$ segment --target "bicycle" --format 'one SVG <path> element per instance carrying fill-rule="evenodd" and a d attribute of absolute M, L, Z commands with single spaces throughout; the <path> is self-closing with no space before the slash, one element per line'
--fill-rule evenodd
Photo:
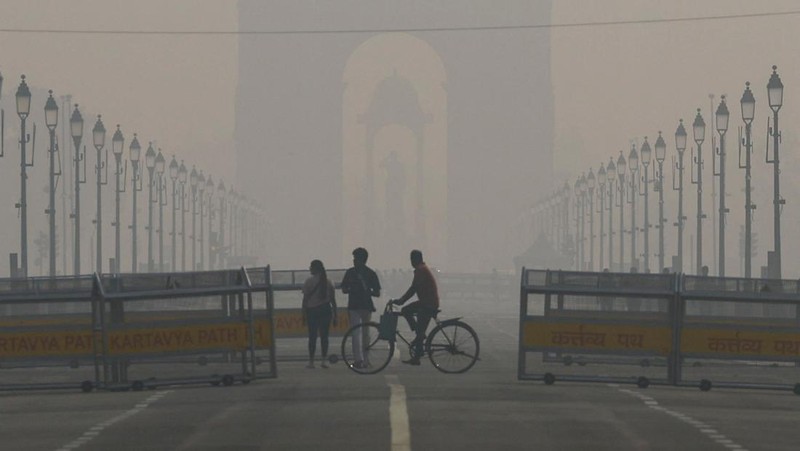
<path fill-rule="evenodd" d="M 397 329 L 397 321 L 401 315 L 390 300 L 384 309 L 384 315 L 392 315 L 395 319 L 388 329 L 381 330 L 381 326 L 375 322 L 362 323 L 352 327 L 345 333 L 342 342 L 342 356 L 346 366 L 358 374 L 376 374 L 387 366 L 394 354 L 396 338 L 400 339 L 408 346 L 410 356 L 415 357 L 414 347 Z M 434 367 L 441 372 L 455 374 L 467 372 L 478 361 L 480 346 L 478 336 L 472 328 L 458 317 L 440 321 L 437 317 L 440 310 L 431 319 L 436 323 L 426 338 L 423 348 L 423 355 L 427 354 Z M 362 359 L 357 361 L 354 352 L 354 342 L 360 334 Z"/>

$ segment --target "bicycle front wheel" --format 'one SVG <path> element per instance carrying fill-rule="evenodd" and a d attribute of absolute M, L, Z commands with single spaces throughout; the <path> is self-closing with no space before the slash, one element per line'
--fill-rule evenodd
<path fill-rule="evenodd" d="M 349 369 L 360 374 L 374 374 L 384 369 L 390 361 L 394 352 L 394 342 L 387 340 L 379 339 L 379 328 L 377 323 L 371 322 L 356 325 L 349 329 L 344 336 L 342 342 L 342 358 Z"/>
<path fill-rule="evenodd" d="M 458 321 L 450 323 L 441 324 L 432 330 L 426 344 L 426 350 L 430 360 L 436 369 L 445 373 L 464 373 L 474 365 L 478 359 L 480 345 L 478 337 L 474 330 L 465 323 Z"/>

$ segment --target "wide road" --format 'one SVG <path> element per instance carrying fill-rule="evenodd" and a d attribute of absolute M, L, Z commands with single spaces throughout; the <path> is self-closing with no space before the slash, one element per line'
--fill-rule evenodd
<path fill-rule="evenodd" d="M 557 383 L 553 385 L 516 381 L 517 311 L 514 302 L 499 308 L 445 305 L 446 313 L 463 314 L 481 336 L 482 360 L 465 375 L 441 375 L 427 362 L 412 368 L 395 361 L 379 375 L 363 376 L 352 373 L 340 363 L 328 369 L 306 369 L 302 362 L 280 362 L 278 378 L 229 387 L 167 387 L 149 391 L 113 393 L 42 392 L 0 393 L 0 450 L 320 450 L 436 450 L 539 449 L 570 450 L 797 450 L 800 446 L 800 398 L 788 392 L 718 389 L 703 393 L 695 388 L 657 387 L 639 389 L 632 385 Z"/>

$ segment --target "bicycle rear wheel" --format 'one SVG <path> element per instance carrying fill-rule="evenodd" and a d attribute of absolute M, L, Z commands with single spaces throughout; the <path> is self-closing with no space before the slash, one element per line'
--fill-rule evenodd
<path fill-rule="evenodd" d="M 426 350 L 430 360 L 436 369 L 445 373 L 464 373 L 477 362 L 480 348 L 478 336 L 470 326 L 460 321 L 441 324 L 432 330 L 426 343 Z"/>
<path fill-rule="evenodd" d="M 356 325 L 349 329 L 343 337 L 341 350 L 343 359 L 348 368 L 359 374 L 373 374 L 385 369 L 394 353 L 394 341 L 379 339 L 379 328 L 377 323 L 371 322 Z"/>

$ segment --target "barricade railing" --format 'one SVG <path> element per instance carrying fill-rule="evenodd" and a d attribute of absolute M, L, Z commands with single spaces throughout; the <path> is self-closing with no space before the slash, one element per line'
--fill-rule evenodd
<path fill-rule="evenodd" d="M 246 269 L 181 273 L 113 274 L 55 278 L 0 279 L 0 389 L 81 388 L 88 392 L 94 389 L 143 389 L 157 386 L 205 382 L 228 385 L 237 381 L 246 382 L 256 378 L 276 376 L 272 308 L 269 298 L 269 268 L 265 268 L 254 277 L 259 285 L 253 284 Z M 265 354 L 262 360 L 256 353 Z"/>
<path fill-rule="evenodd" d="M 28 389 L 92 387 L 99 378 L 98 359 L 101 353 L 96 336 L 100 287 L 99 280 L 96 276 L 88 275 L 77 277 L 37 278 L 19 279 L 0 279 L 0 390 L 24 390 Z"/>
<path fill-rule="evenodd" d="M 678 385 L 695 385 L 707 391 L 712 386 L 726 387 L 792 389 L 800 395 L 800 378 L 795 369 L 800 359 L 800 300 L 797 284 L 792 281 L 701 277 L 667 274 L 596 273 L 523 269 L 521 287 L 518 379 L 542 379 L 549 384 L 557 380 L 627 382 L 645 386 L 651 383 Z"/>
<path fill-rule="evenodd" d="M 271 329 L 272 325 L 271 310 L 265 301 L 262 309 L 253 309 L 253 288 L 246 269 L 211 271 L 181 273 L 109 274 L 103 276 L 103 340 L 104 355 L 103 386 L 108 388 L 129 387 L 139 389 L 165 385 L 208 383 L 229 385 L 236 381 L 247 382 L 257 377 L 274 377 L 276 373 L 273 361 L 269 361 L 269 368 L 260 375 L 256 371 L 256 347 L 273 353 Z"/>

